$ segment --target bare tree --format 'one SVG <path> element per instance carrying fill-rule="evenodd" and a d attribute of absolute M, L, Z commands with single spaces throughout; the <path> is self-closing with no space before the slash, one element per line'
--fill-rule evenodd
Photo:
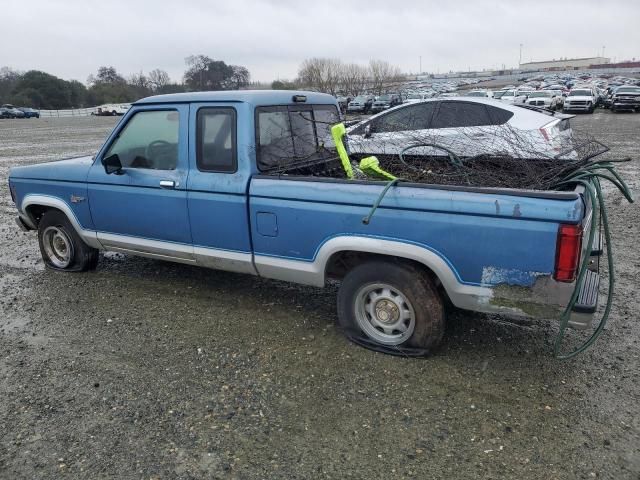
<path fill-rule="evenodd" d="M 299 70 L 299 80 L 302 85 L 308 88 L 322 92 L 329 93 L 335 96 L 339 86 L 341 75 L 341 60 L 333 58 L 313 58 L 304 60 Z"/>
<path fill-rule="evenodd" d="M 128 84 L 138 89 L 144 90 L 149 88 L 149 82 L 148 78 L 144 75 L 142 71 L 139 73 L 130 75 L 127 80 Z"/>
<path fill-rule="evenodd" d="M 167 85 L 171 83 L 170 77 L 166 71 L 159 69 L 155 69 L 148 73 L 148 82 L 150 87 L 154 92 L 160 90 Z"/>
<path fill-rule="evenodd" d="M 341 65 L 340 72 L 340 88 L 342 93 L 354 96 L 354 97 L 364 93 L 367 83 L 368 72 L 366 68 L 354 63 L 350 63 Z"/>
<path fill-rule="evenodd" d="M 401 78 L 401 74 L 399 68 L 390 64 L 389 62 L 380 60 L 371 60 L 369 64 L 369 73 L 371 84 L 371 88 L 376 95 L 380 95 L 388 90 L 392 84 L 398 82 Z"/>

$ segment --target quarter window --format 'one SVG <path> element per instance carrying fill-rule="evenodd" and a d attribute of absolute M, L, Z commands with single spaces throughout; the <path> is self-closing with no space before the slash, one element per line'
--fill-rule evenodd
<path fill-rule="evenodd" d="M 179 113 L 175 110 L 157 110 L 155 111 L 141 111 L 134 114 L 112 144 L 104 157 L 118 155 L 120 162 L 124 168 L 134 168 L 164 170 L 173 170 L 177 167 L 178 159 Z"/>
<path fill-rule="evenodd" d="M 201 171 L 233 173 L 237 170 L 237 164 L 235 147 L 236 143 L 236 115 L 234 109 L 226 108 L 200 108 L 197 114 L 197 147 L 196 158 L 197 168 Z"/>

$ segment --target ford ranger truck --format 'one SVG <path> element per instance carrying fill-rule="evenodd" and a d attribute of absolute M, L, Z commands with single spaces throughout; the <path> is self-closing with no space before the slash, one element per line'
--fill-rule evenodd
<path fill-rule="evenodd" d="M 133 104 L 95 155 L 10 169 L 9 188 L 18 212 L 17 222 L 23 230 L 35 230 L 45 266 L 61 272 L 80 272 L 96 268 L 100 251 L 111 251 L 321 287 L 331 280 L 339 280 L 338 323 L 349 337 L 381 351 L 430 351 L 442 341 L 445 324 L 445 304 L 472 311 L 557 319 L 567 306 L 576 285 L 576 272 L 581 259 L 598 253 L 582 240 L 593 218 L 590 203 L 580 187 L 565 192 L 429 185 L 400 182 L 381 196 L 387 182 L 307 174 L 309 166 L 334 162 L 330 127 L 339 120 L 338 106 L 334 97 L 321 93 L 281 91 L 229 91 L 174 94 L 145 98 Z M 598 297 L 598 274 L 590 271 L 568 323 L 575 328 L 589 328 Z M 274 174 L 272 166 L 291 162 L 290 174 Z M 365 220 L 375 202 L 380 201 L 374 216 Z"/>

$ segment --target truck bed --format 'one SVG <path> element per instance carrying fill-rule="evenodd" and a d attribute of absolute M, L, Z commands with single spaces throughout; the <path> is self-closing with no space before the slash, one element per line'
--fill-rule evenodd
<path fill-rule="evenodd" d="M 483 311 L 556 316 L 573 290 L 572 284 L 561 284 L 552 280 L 559 224 L 581 224 L 585 218 L 585 204 L 579 191 L 542 191 L 463 186 L 441 186 L 401 182 L 387 192 L 369 224 L 362 223 L 386 185 L 384 181 L 364 181 L 289 175 L 259 175 L 253 177 L 250 186 L 250 207 L 252 219 L 269 217 L 268 223 L 274 227 L 270 234 L 263 223 L 253 221 L 252 235 L 257 271 L 267 276 L 311 284 L 324 284 L 324 272 L 316 272 L 313 266 L 324 253 L 323 248 L 339 239 L 357 250 L 360 243 L 371 249 L 372 241 L 378 240 L 389 249 L 385 253 L 407 258 L 407 250 L 426 251 L 440 272 L 435 272 L 454 304 L 460 307 Z M 550 302 L 546 293 L 553 283 L 558 298 Z"/>

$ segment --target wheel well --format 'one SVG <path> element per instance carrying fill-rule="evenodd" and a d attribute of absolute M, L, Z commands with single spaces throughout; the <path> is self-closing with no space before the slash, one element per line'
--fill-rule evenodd
<path fill-rule="evenodd" d="M 32 219 L 35 226 L 37 227 L 41 219 L 47 211 L 54 210 L 64 214 L 61 210 L 54 207 L 42 205 L 37 205 L 33 204 L 35 205 L 30 205 L 25 208 L 27 215 Z"/>
<path fill-rule="evenodd" d="M 442 285 L 436 274 L 427 266 L 417 261 L 401 257 L 396 256 L 357 251 L 351 251 L 347 250 L 334 253 L 329 259 L 326 265 L 325 272 L 325 277 L 334 280 L 341 280 L 349 270 L 363 263 L 376 260 L 381 260 L 414 266 L 426 273 L 434 282 L 438 286 Z"/>

